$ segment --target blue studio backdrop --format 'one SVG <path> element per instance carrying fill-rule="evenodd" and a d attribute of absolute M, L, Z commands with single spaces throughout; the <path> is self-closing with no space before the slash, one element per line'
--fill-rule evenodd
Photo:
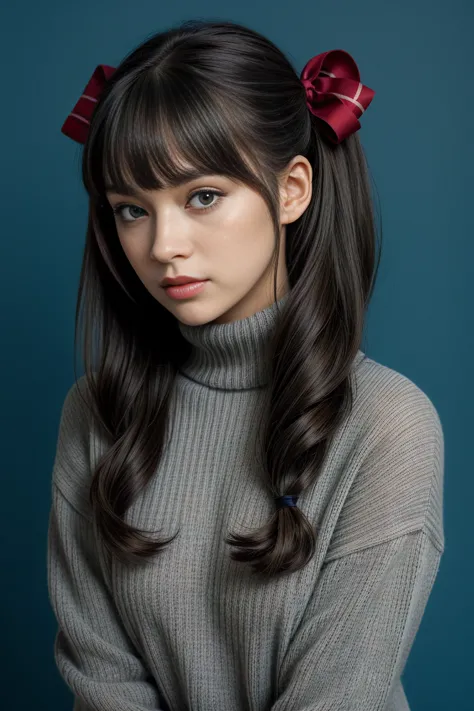
<path fill-rule="evenodd" d="M 80 147 L 59 131 L 97 64 L 115 65 L 146 36 L 181 21 L 199 17 L 242 22 L 265 34 L 285 51 L 299 72 L 312 55 L 335 48 L 344 48 L 357 59 L 363 82 L 377 92 L 361 123 L 360 135 L 377 189 L 383 221 L 383 255 L 366 329 L 367 355 L 409 377 L 431 398 L 441 417 L 445 438 L 445 554 L 403 677 L 411 711 L 471 711 L 474 707 L 469 680 L 473 661 L 473 581 L 471 513 L 474 490 L 470 445 L 472 433 L 473 271 L 472 166 L 474 162 L 472 68 L 473 4 L 466 1 L 408 0 L 381 3 L 374 0 L 298 3 L 253 2 L 157 3 L 149 0 L 70 3 L 26 0 L 20 4 L 4 3 L 0 12 L 2 92 L 1 252 L 3 386 L 2 417 L 3 486 L 1 499 L 2 545 L 2 679 L 1 708 L 10 711 L 72 711 L 73 698 L 54 665 L 53 652 L 56 623 L 48 599 L 46 576 L 46 540 L 50 502 L 50 484 L 61 406 L 73 379 L 73 325 L 80 265 L 86 229 L 87 199 L 80 180 Z"/>

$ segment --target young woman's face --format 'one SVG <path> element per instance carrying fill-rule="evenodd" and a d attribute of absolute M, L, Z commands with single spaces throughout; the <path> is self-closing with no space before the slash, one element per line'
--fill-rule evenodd
<path fill-rule="evenodd" d="M 116 228 L 123 249 L 134 270 L 151 295 L 182 322 L 189 325 L 197 325 L 211 322 L 225 323 L 246 318 L 273 303 L 273 277 L 271 260 L 274 248 L 274 239 L 272 223 L 266 204 L 260 195 L 250 188 L 221 175 L 207 175 L 178 187 L 123 196 L 108 190 L 107 198 L 115 213 Z M 180 300 L 172 298 L 160 284 L 165 277 L 173 277 L 183 275 L 207 280 L 202 290 L 194 295 Z M 283 225 L 281 231 L 280 262 L 278 269 L 278 299 L 288 291 L 284 240 L 286 230 Z"/>

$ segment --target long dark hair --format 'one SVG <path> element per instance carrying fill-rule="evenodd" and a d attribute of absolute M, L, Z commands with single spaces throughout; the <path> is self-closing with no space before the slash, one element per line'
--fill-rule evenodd
<path fill-rule="evenodd" d="M 167 415 L 177 372 L 188 356 L 190 344 L 181 336 L 176 319 L 144 287 L 122 250 L 111 209 L 104 196 L 109 182 L 128 195 L 130 185 L 149 191 L 177 185 L 195 176 L 184 168 L 191 166 L 199 174 L 223 174 L 258 190 L 268 205 L 275 231 L 275 266 L 278 262 L 280 228 L 278 178 L 297 153 L 308 158 L 314 171 L 311 202 L 298 220 L 286 226 L 286 258 L 290 291 L 271 343 L 271 377 L 262 439 L 263 461 L 272 495 L 301 495 L 316 479 L 334 434 L 352 407 L 351 367 L 362 340 L 365 312 L 371 295 L 380 258 L 376 261 L 376 234 L 367 163 L 356 133 L 337 145 L 324 141 L 318 131 L 318 123 L 306 106 L 305 89 L 289 60 L 273 43 L 257 32 L 234 22 L 192 20 L 147 39 L 123 60 L 107 83 L 94 112 L 83 152 L 82 177 L 89 199 L 88 226 L 76 308 L 75 349 L 81 332 L 87 400 L 94 418 L 110 445 L 97 463 L 91 480 L 90 499 L 95 521 L 108 552 L 131 564 L 146 560 L 172 542 L 178 533 L 167 539 L 151 539 L 150 532 L 131 527 L 124 519 L 125 513 L 155 473 L 169 436 Z M 277 509 L 265 525 L 249 534 L 231 534 L 227 539 L 232 559 L 249 563 L 254 571 L 268 575 L 299 570 L 311 559 L 315 549 L 315 530 L 299 506 Z M 274 297 L 277 302 L 277 278 L 275 269 Z"/>

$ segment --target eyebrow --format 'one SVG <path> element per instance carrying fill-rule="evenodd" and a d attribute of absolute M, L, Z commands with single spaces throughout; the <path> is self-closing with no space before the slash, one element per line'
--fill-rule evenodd
<path fill-rule="evenodd" d="M 141 197 L 141 191 L 131 186 L 119 186 L 112 184 L 105 184 L 105 192 L 112 192 L 118 194 L 124 194 L 131 195 L 135 197 Z M 197 179 L 204 178 L 209 178 L 215 176 L 215 174 L 203 174 L 201 171 L 196 170 L 190 171 L 185 174 L 184 179 L 171 183 L 170 187 L 179 187 L 180 185 L 184 185 Z M 120 189 L 120 187 L 125 187 L 125 194 Z"/>
<path fill-rule="evenodd" d="M 130 186 L 125 186 L 125 192 L 119 189 L 119 186 L 109 184 L 105 186 L 105 191 L 114 193 L 118 194 L 122 194 L 131 195 L 135 197 L 140 197 L 140 191 Z"/>

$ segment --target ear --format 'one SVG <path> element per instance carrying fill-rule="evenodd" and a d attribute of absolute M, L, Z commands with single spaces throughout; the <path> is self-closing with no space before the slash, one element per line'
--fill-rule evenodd
<path fill-rule="evenodd" d="M 304 156 L 298 155 L 291 160 L 280 179 L 280 224 L 286 224 L 291 223 L 298 219 L 309 205 L 312 194 L 312 178 L 313 174 L 312 167 L 308 160 Z"/>

